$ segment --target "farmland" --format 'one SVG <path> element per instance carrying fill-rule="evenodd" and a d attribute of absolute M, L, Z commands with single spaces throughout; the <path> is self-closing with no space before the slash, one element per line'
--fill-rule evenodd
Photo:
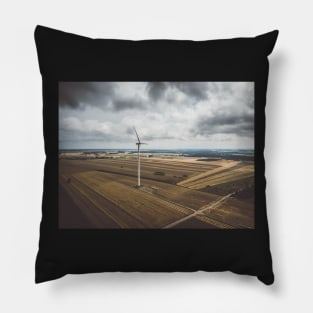
<path fill-rule="evenodd" d="M 59 160 L 59 228 L 91 228 L 110 229 L 120 228 L 129 229 L 141 229 L 154 228 L 158 229 L 203 228 L 219 229 L 254 228 L 254 162 L 243 160 L 220 159 L 170 155 L 143 155 L 141 162 L 141 187 L 137 188 L 137 159 L 135 155 L 122 153 L 111 156 L 103 155 L 96 157 L 90 154 L 74 153 L 60 153 Z"/>

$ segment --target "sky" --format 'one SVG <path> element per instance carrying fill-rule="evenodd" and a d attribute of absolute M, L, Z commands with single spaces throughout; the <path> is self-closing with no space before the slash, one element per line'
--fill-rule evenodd
<path fill-rule="evenodd" d="M 254 82 L 248 82 L 59 82 L 59 149 L 136 149 L 137 139 L 133 129 L 134 125 L 142 142 L 149 144 L 141 148 L 157 149 L 254 149 Z"/>

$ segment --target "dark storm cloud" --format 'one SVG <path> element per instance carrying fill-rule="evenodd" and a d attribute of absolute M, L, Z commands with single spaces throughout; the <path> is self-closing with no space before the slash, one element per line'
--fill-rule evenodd
<path fill-rule="evenodd" d="M 84 108 L 89 105 L 101 107 L 103 106 L 106 107 L 110 104 L 115 94 L 115 87 L 113 83 L 108 82 L 100 84 L 95 82 L 59 82 L 59 106 L 63 107 L 67 106 L 71 108 Z"/>
<path fill-rule="evenodd" d="M 113 101 L 113 106 L 116 111 L 124 110 L 129 109 L 135 109 L 133 108 L 141 109 L 145 109 L 146 107 L 143 102 L 138 96 L 137 98 L 123 99 L 117 99 Z"/>
<path fill-rule="evenodd" d="M 254 138 L 254 83 L 242 83 L 220 82 L 218 83 L 209 83 L 209 88 L 212 96 L 215 92 L 218 105 L 213 109 L 211 110 L 210 115 L 198 117 L 193 124 L 192 134 L 205 136 L 217 134 L 224 134 L 235 135 L 238 137 Z"/>
<path fill-rule="evenodd" d="M 193 98 L 198 101 L 204 100 L 208 98 L 208 93 L 207 93 L 209 89 L 208 86 L 209 86 L 207 82 L 177 82 L 173 83 L 170 83 L 172 87 L 176 88 L 182 92 L 186 95 Z"/>
<path fill-rule="evenodd" d="M 194 134 L 204 135 L 221 134 L 233 134 L 239 136 L 254 137 L 254 112 L 247 110 L 240 113 L 236 112 L 226 111 L 219 111 L 215 112 L 214 116 L 206 117 L 202 117 L 197 120 L 191 132 Z"/>
<path fill-rule="evenodd" d="M 156 101 L 164 97 L 165 92 L 169 86 L 169 83 L 165 82 L 148 82 L 147 85 L 147 92 L 149 96 L 152 100 Z"/>
<path fill-rule="evenodd" d="M 68 107 L 74 109 L 86 109 L 86 107 L 96 107 L 101 109 L 117 111 L 136 108 L 143 109 L 144 107 L 142 100 L 139 96 L 133 98 L 129 97 L 125 97 L 119 92 L 117 83 L 111 82 L 61 82 L 59 85 L 59 103 L 60 107 Z"/>
<path fill-rule="evenodd" d="M 149 96 L 152 100 L 157 101 L 165 97 L 167 91 L 171 89 L 178 90 L 183 93 L 187 96 L 192 98 L 198 101 L 208 99 L 208 94 L 209 86 L 207 82 L 147 82 L 147 92 Z"/>

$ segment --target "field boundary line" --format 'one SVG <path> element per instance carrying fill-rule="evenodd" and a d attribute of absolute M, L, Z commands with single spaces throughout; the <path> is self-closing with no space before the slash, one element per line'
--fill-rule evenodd
<path fill-rule="evenodd" d="M 226 200 L 234 194 L 232 193 L 229 194 L 208 205 L 206 205 L 202 207 L 198 210 L 193 213 L 174 222 L 169 224 L 164 227 L 163 228 L 167 229 L 177 225 L 198 215 L 203 213 L 204 211 L 209 210 L 215 209 L 219 206 Z"/>

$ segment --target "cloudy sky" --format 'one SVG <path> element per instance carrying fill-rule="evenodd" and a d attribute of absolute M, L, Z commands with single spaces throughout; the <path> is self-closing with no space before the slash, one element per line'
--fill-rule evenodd
<path fill-rule="evenodd" d="M 254 148 L 254 82 L 249 82 L 59 82 L 59 149 L 75 149 L 136 148 L 136 139 L 133 129 L 134 125 L 137 129 L 141 140 L 148 143 L 148 149 L 191 148 L 227 148 L 231 149 Z"/>

